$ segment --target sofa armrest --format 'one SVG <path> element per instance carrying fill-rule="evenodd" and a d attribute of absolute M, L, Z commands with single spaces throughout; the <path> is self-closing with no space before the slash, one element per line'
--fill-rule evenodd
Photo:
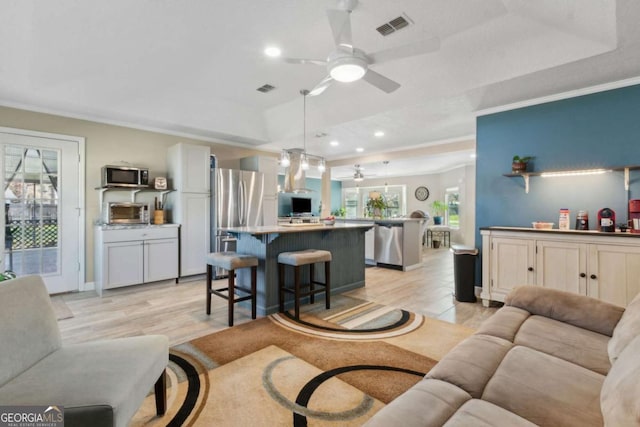
<path fill-rule="evenodd" d="M 510 292 L 505 299 L 505 305 L 516 307 L 529 311 L 531 314 L 543 316 L 596 332 L 606 335 L 611 336 L 616 325 L 620 319 L 625 309 L 590 297 L 557 290 L 533 286 L 521 286 Z"/>

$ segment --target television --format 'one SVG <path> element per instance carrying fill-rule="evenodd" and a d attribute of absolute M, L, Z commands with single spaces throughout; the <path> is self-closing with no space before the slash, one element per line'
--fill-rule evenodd
<path fill-rule="evenodd" d="M 291 211 L 293 215 L 308 214 L 312 212 L 311 205 L 311 198 L 292 197 L 291 200 L 292 207 Z"/>

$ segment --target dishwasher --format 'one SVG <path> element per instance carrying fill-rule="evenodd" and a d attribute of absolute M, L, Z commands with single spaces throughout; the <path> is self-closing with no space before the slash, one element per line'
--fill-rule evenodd
<path fill-rule="evenodd" d="M 403 253 L 402 249 L 403 243 L 403 230 L 404 228 L 402 223 L 379 223 L 375 225 L 375 262 L 378 263 L 392 265 L 402 267 L 403 263 Z"/>

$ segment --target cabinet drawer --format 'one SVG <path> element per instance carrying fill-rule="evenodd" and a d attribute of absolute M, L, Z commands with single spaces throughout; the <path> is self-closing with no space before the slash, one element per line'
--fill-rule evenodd
<path fill-rule="evenodd" d="M 132 229 L 110 230 L 103 230 L 103 243 L 143 240 L 177 238 L 178 236 L 178 227 L 163 227 L 153 228 L 148 228 Z"/>

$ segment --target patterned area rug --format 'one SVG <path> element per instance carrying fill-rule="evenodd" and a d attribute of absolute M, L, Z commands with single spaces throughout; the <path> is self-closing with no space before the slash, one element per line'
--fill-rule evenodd
<path fill-rule="evenodd" d="M 360 426 L 385 405 L 421 379 L 447 351 L 474 331 L 469 328 L 423 317 L 409 312 L 344 296 L 337 296 L 332 301 L 332 310 L 324 310 L 323 303 L 307 306 L 297 322 L 290 314 L 276 314 L 197 339 L 170 349 L 168 412 L 163 418 L 155 417 L 154 396 L 149 396 L 132 421 L 133 426 Z"/>

